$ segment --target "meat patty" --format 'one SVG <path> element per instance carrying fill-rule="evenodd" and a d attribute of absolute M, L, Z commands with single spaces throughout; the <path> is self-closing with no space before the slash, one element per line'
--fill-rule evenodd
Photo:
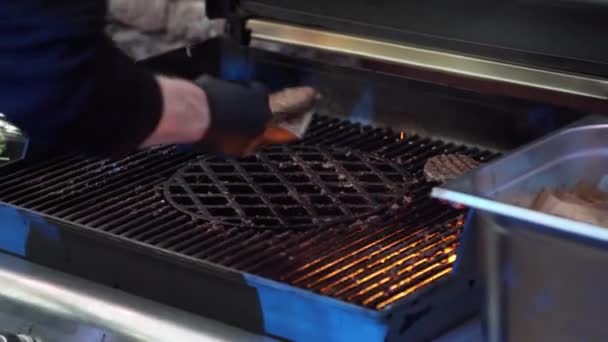
<path fill-rule="evenodd" d="M 313 88 L 307 87 L 297 87 L 295 88 L 290 88 L 271 94 L 269 102 L 271 110 L 274 116 L 272 124 L 288 131 L 293 134 L 298 138 L 303 137 L 313 118 L 315 104 L 319 100 L 320 96 Z"/>
<path fill-rule="evenodd" d="M 269 98 L 269 103 L 272 113 L 277 117 L 296 115 L 302 114 L 310 110 L 313 106 L 319 95 L 312 87 L 295 87 L 293 88 L 288 88 L 271 94 Z"/>
<path fill-rule="evenodd" d="M 442 154 L 428 159 L 424 167 L 424 175 L 427 181 L 443 183 L 461 176 L 478 167 L 481 164 L 468 156 L 457 154 Z"/>

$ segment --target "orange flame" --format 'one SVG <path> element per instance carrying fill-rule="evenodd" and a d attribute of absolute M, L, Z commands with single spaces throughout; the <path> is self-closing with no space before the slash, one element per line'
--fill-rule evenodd
<path fill-rule="evenodd" d="M 353 271 L 346 276 L 338 279 L 320 290 L 322 293 L 326 293 L 350 280 L 356 279 L 357 281 L 343 287 L 334 294 L 337 295 L 341 295 L 346 292 L 359 286 L 359 285 L 385 273 L 389 270 L 404 264 L 415 258 L 419 258 L 421 254 L 430 250 L 440 243 L 446 243 L 455 238 L 453 236 L 439 241 L 405 257 L 394 260 L 394 258 L 408 250 L 415 248 L 423 242 L 419 240 L 414 242 L 403 248 L 401 248 L 394 252 L 374 262 L 364 265 L 358 269 Z M 366 270 L 386 263 L 387 265 L 361 278 L 357 277 Z M 373 286 L 370 286 L 355 295 L 361 295 L 374 288 Z M 342 271 L 351 267 L 354 265 L 347 265 L 338 271 Z M 449 252 L 444 251 L 445 255 L 451 253 L 451 249 Z M 411 266 L 412 268 L 419 263 L 417 263 Z M 390 277 L 385 280 L 389 281 Z"/>
<path fill-rule="evenodd" d="M 348 247 L 344 246 L 340 249 L 355 249 L 325 264 L 326 255 L 300 267 L 299 271 L 304 272 L 295 281 L 311 289 L 320 285 L 319 292 L 332 296 L 340 297 L 350 302 L 359 300 L 364 305 L 382 309 L 449 274 L 457 259 L 458 233 L 438 238 L 438 231 L 415 238 L 418 234 L 427 228 L 421 228 L 392 240 L 401 233 L 392 232 L 379 239 L 366 243 L 364 238 L 351 242 Z M 460 218 L 445 228 L 462 227 L 464 220 Z M 397 277 L 405 277 L 388 288 L 383 288 Z M 445 246 L 430 255 L 425 254 L 441 245 Z M 402 257 L 398 257 L 408 251 L 412 252 Z M 405 242 L 405 246 L 398 246 Z"/>

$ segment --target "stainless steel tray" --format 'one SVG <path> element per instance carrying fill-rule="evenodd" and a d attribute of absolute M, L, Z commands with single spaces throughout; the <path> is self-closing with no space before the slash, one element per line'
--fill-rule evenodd
<path fill-rule="evenodd" d="M 608 302 L 608 228 L 588 224 L 527 209 L 535 195 L 544 187 L 572 186 L 580 180 L 589 180 L 606 184 L 608 172 L 608 119 L 601 117 L 587 117 L 577 123 L 516 151 L 444 186 L 433 189 L 432 196 L 472 208 L 466 229 L 472 229 L 480 234 L 482 263 L 486 289 L 486 331 L 488 341 L 608 341 L 608 326 L 604 318 Z"/>

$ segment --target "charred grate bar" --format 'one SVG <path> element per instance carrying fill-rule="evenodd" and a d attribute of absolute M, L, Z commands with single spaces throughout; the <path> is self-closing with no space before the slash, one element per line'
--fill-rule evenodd
<path fill-rule="evenodd" d="M 402 136 L 388 129 L 374 128 L 327 117 L 317 117 L 301 145 L 324 148 L 345 149 L 365 154 L 371 153 L 398 164 L 418 181 L 412 183 L 406 195 L 412 199 L 408 204 L 381 215 L 372 216 L 358 222 L 321 229 L 295 230 L 249 229 L 212 223 L 176 210 L 158 190 L 173 175 L 200 156 L 180 153 L 170 146 L 140 152 L 118 161 L 96 160 L 67 155 L 43 161 L 21 161 L 11 166 L 0 168 L 0 200 L 66 221 L 195 259 L 203 260 L 278 281 L 368 308 L 382 309 L 449 274 L 456 259 L 456 251 L 463 222 L 463 212 L 437 202 L 427 196 L 433 185 L 425 181 L 422 169 L 428 158 L 441 154 L 459 153 L 483 162 L 497 156 L 491 152 L 420 136 Z"/>
<path fill-rule="evenodd" d="M 165 198 L 177 209 L 187 214 L 216 223 L 257 228 L 282 229 L 322 228 L 341 223 L 347 223 L 383 211 L 392 205 L 396 206 L 409 202 L 406 192 L 414 179 L 397 164 L 385 159 L 356 151 L 327 149 L 313 146 L 280 146 L 267 148 L 256 155 L 245 159 L 228 159 L 213 157 L 197 159 L 182 169 L 165 184 L 163 191 Z"/>

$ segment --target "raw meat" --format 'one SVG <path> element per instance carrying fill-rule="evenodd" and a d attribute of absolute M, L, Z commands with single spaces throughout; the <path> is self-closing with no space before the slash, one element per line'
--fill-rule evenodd
<path fill-rule="evenodd" d="M 457 154 L 442 154 L 428 159 L 424 167 L 424 177 L 430 182 L 435 182 L 444 183 L 463 175 L 478 167 L 481 164 L 468 156 Z"/>

